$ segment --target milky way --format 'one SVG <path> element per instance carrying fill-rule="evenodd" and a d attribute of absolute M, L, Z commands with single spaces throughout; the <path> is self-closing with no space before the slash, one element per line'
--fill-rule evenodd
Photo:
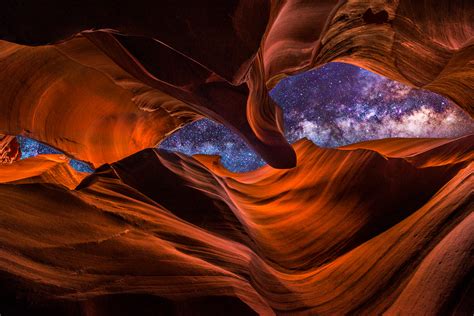
<path fill-rule="evenodd" d="M 474 121 L 449 100 L 431 92 L 412 88 L 355 66 L 341 63 L 330 63 L 320 68 L 284 79 L 270 92 L 271 97 L 282 107 L 284 113 L 286 136 L 290 144 L 304 137 L 323 147 L 336 147 L 367 140 L 394 137 L 457 137 L 474 132 Z M 198 154 L 216 154 L 221 156 L 223 165 L 234 172 L 252 170 L 262 165 L 263 161 L 239 138 L 224 126 L 206 119 L 193 123 L 178 131 L 161 143 L 160 148 L 182 152 L 189 155 Z"/>
<path fill-rule="evenodd" d="M 284 112 L 286 138 L 292 143 L 304 137 L 323 147 L 336 147 L 366 140 L 394 137 L 433 137 L 438 138 L 447 137 L 451 138 L 474 133 L 474 121 L 454 104 L 450 101 L 434 93 L 409 87 L 355 66 L 339 63 L 330 63 L 320 68 L 284 79 L 270 92 L 271 97 L 281 106 Z M 159 147 L 171 151 L 178 151 L 189 155 L 198 154 L 216 154 L 221 156 L 223 165 L 233 171 L 239 172 L 257 169 L 264 162 L 243 141 L 224 126 L 207 119 L 203 119 L 188 125 L 164 140 Z M 57 153 L 57 151 L 29 139 L 21 138 L 22 156 L 27 157 L 43 153 Z M 81 171 L 91 171 L 86 164 L 76 161 L 71 161 L 72 166 Z"/>

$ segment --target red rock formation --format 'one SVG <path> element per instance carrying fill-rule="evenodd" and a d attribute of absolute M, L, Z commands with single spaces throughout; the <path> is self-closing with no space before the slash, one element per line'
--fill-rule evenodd
<path fill-rule="evenodd" d="M 256 0 L 196 1 L 60 1 L 6 0 L 0 4 L 0 101 L 0 133 L 32 137 L 99 168 L 89 176 L 71 170 L 65 156 L 47 155 L 0 166 L 0 314 L 122 315 L 135 313 L 138 305 L 141 314 L 171 313 L 282 314 L 468 314 L 472 313 L 473 187 L 473 137 L 469 136 L 455 140 L 386 140 L 352 145 L 339 149 L 321 149 L 304 140 L 291 147 L 284 138 L 281 111 L 267 93 L 283 77 L 334 61 L 350 62 L 407 84 L 437 92 L 452 99 L 472 116 L 474 112 L 473 21 L 474 4 L 471 0 L 273 1 Z M 251 173 L 235 174 L 224 169 L 215 157 L 199 156 L 192 158 L 151 149 L 175 129 L 202 116 L 221 122 L 239 134 L 273 167 L 294 169 L 279 170 L 266 166 Z M 2 139 L 1 155 L 11 161 L 19 156 L 11 137 Z"/>
<path fill-rule="evenodd" d="M 106 162 L 112 162 L 131 154 L 146 147 L 154 146 L 179 125 L 190 118 L 183 112 L 181 104 L 158 92 L 153 97 L 156 107 L 152 110 L 146 110 L 147 105 L 137 106 L 133 99 L 147 93 L 146 87 L 130 80 L 128 75 L 115 66 L 102 54 L 87 47 L 72 40 L 64 50 L 70 49 L 72 53 L 85 55 L 90 58 L 82 64 L 70 58 L 57 48 L 50 46 L 35 48 L 21 46 L 4 42 L 0 44 L 1 57 L 0 62 L 1 74 L 0 97 L 2 101 L 2 111 L 0 117 L 0 130 L 5 130 L 12 134 L 20 134 L 40 140 L 73 156 L 92 163 L 96 167 Z M 102 65 L 107 68 L 110 78 L 100 71 L 89 66 L 86 62 Z M 122 88 L 114 79 L 127 88 Z M 172 107 L 168 112 L 167 106 Z"/>
<path fill-rule="evenodd" d="M 18 142 L 17 143 L 16 137 L 7 135 L 0 135 L 0 163 L 4 164 L 7 163 L 11 163 L 21 158 L 21 154 Z"/>
<path fill-rule="evenodd" d="M 111 165 L 105 165 L 81 181 L 63 160 L 49 156 L 32 158 L 6 166 L 18 171 L 0 179 L 1 229 L 0 268 L 3 287 L 3 310 L 23 310 L 29 312 L 108 314 L 126 314 L 132 306 L 153 312 L 160 309 L 168 313 L 189 313 L 196 310 L 206 313 L 224 312 L 248 315 L 252 310 L 261 314 L 395 314 L 411 311 L 447 314 L 469 310 L 472 263 L 473 160 L 473 144 L 464 138 L 434 145 L 433 141 L 387 140 L 389 144 L 404 142 L 403 148 L 411 153 L 409 157 L 388 157 L 368 149 L 321 149 L 303 139 L 294 146 L 300 164 L 292 170 L 276 170 L 267 166 L 246 174 L 233 174 L 219 165 L 217 157 L 199 156 L 194 158 L 148 149 Z M 442 164 L 417 166 L 417 157 L 428 154 L 445 158 Z M 378 141 L 361 147 L 386 148 L 390 147 Z M 78 184 L 72 191 L 63 186 L 65 182 Z M 449 143 L 451 151 L 444 150 Z"/>
<path fill-rule="evenodd" d="M 208 1 L 197 6 L 193 3 L 170 1 L 151 2 L 142 0 L 126 4 L 85 1 L 73 7 L 63 1 L 52 1 L 48 7 L 31 0 L 21 2 L 11 1 L 2 7 L 0 37 L 13 42 L 32 45 L 58 43 L 53 46 L 30 48 L 4 43 L 0 46 L 0 65 L 8 70 L 0 74 L 0 99 L 2 106 L 0 130 L 10 134 L 24 133 L 60 149 L 68 154 L 97 166 L 105 162 L 113 162 L 141 149 L 155 145 L 173 130 L 195 118 L 205 116 L 227 125 L 246 140 L 271 166 L 285 168 L 295 166 L 295 154 L 282 135 L 283 125 L 280 108 L 268 97 L 268 90 L 285 76 L 310 69 L 332 61 L 353 63 L 407 84 L 437 92 L 451 99 L 473 116 L 474 93 L 473 42 L 474 27 L 471 18 L 474 6 L 471 0 L 441 1 L 425 1 L 415 4 L 407 0 L 381 1 L 273 1 L 235 0 L 224 3 Z M 82 33 L 88 40 L 76 35 Z"/>
<path fill-rule="evenodd" d="M 367 149 L 376 151 L 388 157 L 400 158 L 404 158 L 412 164 L 418 167 L 433 167 L 452 163 L 454 158 L 455 162 L 470 161 L 474 158 L 474 153 L 472 150 L 472 145 L 474 142 L 474 135 L 469 135 L 458 138 L 454 141 L 451 139 L 423 139 L 417 138 L 413 139 L 403 138 L 386 139 L 357 143 L 339 148 L 351 150 L 358 149 Z"/>

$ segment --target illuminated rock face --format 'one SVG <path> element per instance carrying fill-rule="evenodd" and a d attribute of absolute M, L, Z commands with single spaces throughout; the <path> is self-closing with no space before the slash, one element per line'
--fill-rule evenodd
<path fill-rule="evenodd" d="M 216 4 L 211 1 L 198 6 L 186 3 L 137 1 L 132 4 L 118 5 L 105 1 L 99 3 L 86 1 L 73 7 L 62 1 L 52 1 L 48 8 L 34 1 L 15 2 L 3 7 L 0 37 L 8 41 L 28 45 L 55 44 L 51 46 L 26 47 L 4 42 L 0 46 L 0 65 L 4 70 L 0 75 L 0 94 L 2 107 L 0 129 L 9 134 L 23 134 L 42 141 L 94 166 L 116 161 L 141 149 L 154 146 L 173 130 L 199 117 L 205 116 L 227 125 L 244 139 L 271 165 L 278 168 L 292 167 L 296 164 L 294 152 L 282 135 L 283 127 L 281 111 L 268 95 L 268 90 L 286 75 L 303 71 L 333 61 L 352 63 L 399 81 L 447 96 L 473 116 L 474 70 L 472 65 L 474 28 L 471 17 L 474 11 L 473 1 L 426 1 L 415 4 L 410 1 L 293 1 L 279 2 L 244 0 Z"/>
<path fill-rule="evenodd" d="M 123 6 L 111 1 L 86 1 L 72 5 L 64 1 L 50 1 L 48 8 L 40 1 L 6 1 L 0 11 L 0 46 L 0 133 L 32 137 L 98 168 L 89 176 L 70 169 L 66 156 L 46 155 L 20 161 L 11 136 L 3 137 L 1 153 L 11 163 L 0 165 L 0 270 L 1 313 L 114 315 L 162 311 L 174 313 L 281 314 L 460 314 L 472 312 L 473 189 L 473 136 L 452 140 L 385 140 L 332 149 L 321 149 L 304 140 L 290 146 L 284 138 L 281 111 L 267 93 L 282 77 L 334 61 L 353 63 L 389 77 L 448 96 L 472 116 L 474 100 L 472 1 L 278 1 L 249 0 L 212 2 L 134 1 Z M 249 143 L 270 164 L 250 173 L 234 174 L 221 167 L 216 157 L 198 156 L 193 158 L 151 149 L 176 128 L 204 116 L 225 124 Z"/>
<path fill-rule="evenodd" d="M 148 149 L 112 164 L 103 166 L 88 176 L 73 171 L 65 160 L 52 155 L 39 156 L 2 167 L 0 192 L 2 241 L 0 267 L 3 286 L 3 310 L 46 311 L 82 311 L 91 315 L 126 314 L 132 310 L 154 313 L 158 310 L 168 313 L 213 312 L 276 314 L 395 314 L 408 312 L 438 314 L 461 313 L 469 308 L 469 273 L 472 269 L 473 225 L 473 136 L 453 140 L 426 140 L 398 139 L 363 143 L 360 148 L 322 149 L 305 140 L 293 145 L 300 165 L 290 170 L 277 170 L 267 166 L 249 173 L 233 174 L 223 168 L 215 156 L 190 157 Z"/>

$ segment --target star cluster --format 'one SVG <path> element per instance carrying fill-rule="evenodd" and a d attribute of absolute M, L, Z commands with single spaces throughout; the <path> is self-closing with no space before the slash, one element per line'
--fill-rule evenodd
<path fill-rule="evenodd" d="M 409 87 L 355 66 L 341 63 L 330 63 L 322 67 L 284 79 L 270 92 L 270 96 L 281 106 L 284 112 L 285 128 L 285 135 L 290 143 L 305 137 L 322 147 L 336 147 L 367 140 L 395 137 L 419 137 L 452 138 L 474 133 L 474 121 L 452 102 L 434 93 Z M 220 155 L 223 165 L 232 171 L 241 172 L 255 169 L 264 164 L 263 160 L 254 152 L 236 135 L 224 126 L 207 119 L 203 119 L 188 125 L 174 133 L 160 144 L 159 148 L 191 155 L 198 154 Z M 55 150 L 33 140 L 21 137 L 20 141 L 23 158 L 43 153 L 59 153 Z M 81 171 L 91 172 L 89 165 L 72 159 L 71 165 Z"/>

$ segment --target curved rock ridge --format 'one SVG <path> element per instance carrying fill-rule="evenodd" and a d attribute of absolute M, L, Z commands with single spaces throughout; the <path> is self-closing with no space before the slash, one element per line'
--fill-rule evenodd
<path fill-rule="evenodd" d="M 103 165 L 90 175 L 78 178 L 69 166 L 53 155 L 41 156 L 0 167 L 14 168 L 25 176 L 1 178 L 0 193 L 0 244 L 0 276 L 3 284 L 0 303 L 2 310 L 56 314 L 125 315 L 139 304 L 145 315 L 151 315 L 159 309 L 165 314 L 213 313 L 244 314 L 345 314 L 396 315 L 409 311 L 418 314 L 458 314 L 471 310 L 473 233 L 474 185 L 473 143 L 464 139 L 438 141 L 398 139 L 365 143 L 366 148 L 383 148 L 385 154 L 368 149 L 322 149 L 304 139 L 293 145 L 299 163 L 294 169 L 280 170 L 267 166 L 244 174 L 231 173 L 219 164 L 218 157 L 208 156 L 191 157 L 153 149 L 146 149 L 117 162 Z M 78 185 L 68 188 L 60 184 L 70 181 Z"/>
<path fill-rule="evenodd" d="M 91 163 L 96 167 L 104 163 L 116 161 L 146 147 L 154 146 L 168 133 L 190 118 L 177 101 L 172 107 L 176 111 L 167 111 L 167 106 L 174 102 L 172 98 L 156 93 L 153 97 L 155 107 L 151 110 L 142 110 L 146 105 L 139 107 L 133 100 L 146 94 L 146 87 L 129 79 L 130 77 L 91 45 L 85 46 L 88 42 L 80 38 L 58 48 L 54 46 L 28 47 L 4 42 L 0 42 L 0 66 L 2 70 L 0 74 L 0 97 L 2 101 L 2 111 L 0 115 L 0 130 L 12 135 L 22 135 L 39 140 L 72 156 Z M 88 65 L 94 63 L 99 70 L 102 66 L 107 68 L 108 75 Z M 77 62 L 81 55 L 90 57 L 82 63 Z M 75 59 L 65 56 L 68 48 Z"/>
<path fill-rule="evenodd" d="M 69 166 L 69 159 L 63 155 L 59 154 L 45 154 L 37 156 L 28 158 L 23 160 L 19 160 L 7 165 L 2 165 L 0 176 L 0 183 L 17 185 L 30 183 L 35 184 L 45 183 L 73 190 L 88 173 L 79 172 Z"/>
<path fill-rule="evenodd" d="M 474 11 L 474 4 L 470 1 L 422 1 L 415 3 L 411 1 L 399 0 L 391 1 L 340 1 L 336 4 L 332 1 L 315 1 L 310 4 L 293 1 L 284 2 L 264 42 L 266 78 L 269 86 L 274 86 L 283 76 L 319 66 L 330 61 L 348 62 L 409 85 L 430 90 L 450 98 L 473 117 L 473 88 L 472 79 L 474 75 L 473 58 L 474 23 L 471 18 Z"/>
<path fill-rule="evenodd" d="M 420 139 L 398 138 L 378 140 L 358 143 L 340 147 L 340 149 L 354 150 L 355 149 L 366 149 L 375 151 L 387 157 L 399 158 L 403 158 L 418 167 L 430 167 L 462 162 L 463 161 L 470 161 L 474 159 L 474 135 L 471 134 L 454 139 Z"/>
<path fill-rule="evenodd" d="M 331 0 L 309 1 L 269 1 L 259 0 L 205 1 L 198 6 L 192 1 L 165 1 L 153 2 L 141 0 L 127 3 L 85 1 L 73 6 L 64 1 L 50 0 L 47 6 L 32 0 L 5 2 L 0 13 L 0 39 L 24 45 L 47 45 L 33 48 L 2 42 L 0 46 L 0 63 L 5 70 L 0 75 L 0 98 L 1 103 L 0 132 L 13 135 L 22 133 L 58 148 L 75 158 L 91 163 L 95 166 L 116 161 L 142 149 L 155 145 L 175 129 L 197 118 L 204 116 L 224 124 L 237 133 L 271 165 L 277 168 L 290 168 L 296 165 L 295 153 L 284 137 L 281 110 L 268 95 L 268 90 L 284 77 L 334 61 L 348 62 L 413 86 L 430 90 L 450 98 L 472 116 L 474 112 L 474 47 L 473 2 L 469 0 L 444 1 L 426 0 L 415 4 L 410 0 L 337 1 Z"/>

